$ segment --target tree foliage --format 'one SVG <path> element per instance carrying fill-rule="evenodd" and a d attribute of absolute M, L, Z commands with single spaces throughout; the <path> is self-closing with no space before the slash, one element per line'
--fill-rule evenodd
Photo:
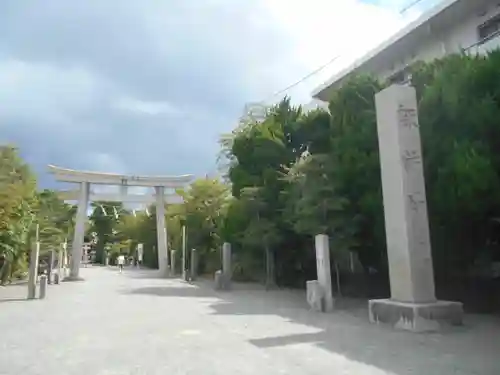
<path fill-rule="evenodd" d="M 48 190 L 37 192 L 36 187 L 36 179 L 29 166 L 23 161 L 15 147 L 11 146 L 0 146 L 0 277 L 2 283 L 10 281 L 15 277 L 24 277 L 29 261 L 29 252 L 38 226 L 39 230 L 39 240 L 41 244 L 41 257 L 54 250 L 59 252 L 62 242 L 72 233 L 74 208 L 66 204 L 58 198 L 55 192 Z"/>
<path fill-rule="evenodd" d="M 264 121 L 242 124 L 224 141 L 225 153 L 230 159 L 228 175 L 234 197 L 227 211 L 226 221 L 231 223 L 231 242 L 240 255 L 259 260 L 265 245 L 265 233 L 272 232 L 275 240 L 272 245 L 276 260 L 279 282 L 289 285 L 314 276 L 313 234 L 324 233 L 329 234 L 334 262 L 352 252 L 356 254 L 366 272 L 374 270 L 385 276 L 387 272 L 387 262 L 374 95 L 387 85 L 369 76 L 356 76 L 332 93 L 328 111 L 320 109 L 306 113 L 286 99 L 270 109 Z M 433 254 L 437 276 L 466 275 L 474 262 L 486 253 L 488 258 L 499 261 L 500 254 L 495 247 L 498 240 L 494 224 L 499 216 L 500 138 L 500 74 L 497 68 L 500 61 L 500 52 L 494 52 L 487 56 L 452 56 L 426 64 L 416 64 L 413 68 L 413 85 L 417 88 Z M 251 200 L 244 194 L 249 188 L 255 193 Z M 259 214 L 260 226 L 255 225 L 256 210 Z"/>

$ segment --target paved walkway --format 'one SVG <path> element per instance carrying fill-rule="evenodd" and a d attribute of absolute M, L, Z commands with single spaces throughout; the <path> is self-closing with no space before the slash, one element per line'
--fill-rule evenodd
<path fill-rule="evenodd" d="M 267 375 L 343 374 L 358 375 L 436 375 L 440 374 L 469 375 L 500 375 L 500 322 L 492 317 L 470 317 L 466 327 L 437 334 L 417 335 L 368 324 L 364 302 L 361 306 L 350 303 L 331 315 L 307 312 L 302 292 L 266 292 L 254 287 L 241 287 L 231 292 L 214 292 L 208 283 L 190 285 L 179 280 L 154 278 L 154 272 L 126 270 L 121 276 L 114 268 L 82 268 L 86 281 L 49 286 L 46 300 L 17 300 L 25 297 L 26 286 L 0 287 L 0 374 L 18 375 L 68 375 L 150 374 L 173 375 L 179 374 L 214 375 L 260 374 Z"/>

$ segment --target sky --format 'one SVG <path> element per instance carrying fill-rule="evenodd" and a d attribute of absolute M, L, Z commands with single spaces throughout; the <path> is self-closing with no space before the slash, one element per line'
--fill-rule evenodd
<path fill-rule="evenodd" d="M 356 58 L 364 54 L 416 17 L 437 0 L 424 0 L 403 14 L 399 11 L 414 0 L 140 0 L 43 0 L 0 0 L 0 144 L 11 143 L 19 147 L 22 155 L 37 173 L 41 187 L 55 187 L 55 182 L 46 172 L 47 163 L 74 169 L 141 175 L 168 175 L 193 174 L 197 176 L 213 175 L 217 172 L 218 138 L 235 127 L 246 103 L 263 101 L 268 104 L 281 98 L 271 96 L 336 56 L 341 56 L 321 72 L 286 92 L 297 103 L 308 103 L 313 89 Z"/>

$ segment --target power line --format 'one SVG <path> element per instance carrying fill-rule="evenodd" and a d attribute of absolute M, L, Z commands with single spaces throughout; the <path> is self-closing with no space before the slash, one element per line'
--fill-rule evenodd
<path fill-rule="evenodd" d="M 399 14 L 403 14 L 404 13 L 408 10 L 419 4 L 419 3 L 423 1 L 424 0 L 414 0 L 414 1 L 410 3 L 404 7 L 399 11 Z"/>
<path fill-rule="evenodd" d="M 337 60 L 340 56 L 341 55 L 337 55 L 331 59 L 326 63 L 317 68 L 306 75 L 299 80 L 288 86 L 283 89 L 280 90 L 271 95 L 266 99 L 262 101 L 262 103 L 266 102 L 266 101 L 284 93 L 292 88 L 293 88 L 314 75 L 315 75 L 320 72 L 327 67 Z"/>
<path fill-rule="evenodd" d="M 327 62 L 316 69 L 312 71 L 297 81 L 290 85 L 276 92 L 268 97 L 268 98 L 256 103 L 257 104 L 264 104 L 269 100 L 275 97 L 284 93 L 300 84 L 304 81 L 315 75 L 323 70 L 337 60 L 342 55 L 338 54 Z M 424 0 L 415 0 L 410 3 L 402 8 L 399 12 L 401 15 Z"/>

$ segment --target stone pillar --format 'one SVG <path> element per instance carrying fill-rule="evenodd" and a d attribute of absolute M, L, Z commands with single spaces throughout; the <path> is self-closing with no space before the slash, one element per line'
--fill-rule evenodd
<path fill-rule="evenodd" d="M 172 276 L 175 276 L 176 274 L 176 250 L 171 250 L 170 263 L 171 261 L 170 267 L 170 271 Z"/>
<path fill-rule="evenodd" d="M 334 306 L 334 302 L 332 294 L 331 272 L 330 267 L 329 238 L 326 234 L 319 234 L 315 236 L 315 244 L 317 267 L 317 279 L 322 291 L 323 302 L 322 311 L 329 312 L 333 311 Z"/>
<path fill-rule="evenodd" d="M 61 280 L 65 277 L 67 276 L 68 258 L 67 249 L 67 242 L 66 240 L 63 244 L 63 273 L 61 279 Z"/>
<path fill-rule="evenodd" d="M 232 264 L 231 260 L 232 255 L 231 248 L 231 244 L 227 242 L 226 241 L 223 245 L 222 250 L 222 272 L 228 283 L 231 280 L 232 276 Z"/>
<path fill-rule="evenodd" d="M 232 268 L 231 261 L 231 244 L 226 242 L 222 245 L 222 270 L 217 270 L 214 276 L 215 282 L 215 289 L 220 290 L 229 290 L 231 287 Z"/>
<path fill-rule="evenodd" d="M 64 264 L 63 266 L 64 258 L 64 253 L 63 244 L 61 244 L 61 247 L 58 253 L 58 259 L 57 276 L 57 280 L 56 284 L 59 284 L 59 281 L 62 280 L 65 275 L 63 274 L 64 272 Z"/>
<path fill-rule="evenodd" d="M 160 186 L 155 188 L 156 192 L 156 217 L 157 231 L 158 253 L 158 263 L 160 274 L 164 276 L 168 276 L 169 270 L 169 264 L 167 242 L 167 232 L 165 224 L 165 208 L 164 191 L 164 187 Z"/>
<path fill-rule="evenodd" d="M 186 228 L 185 224 L 182 227 L 182 276 L 183 280 L 186 280 L 187 276 L 186 274 L 187 270 L 187 260 L 186 255 L 187 247 Z"/>
<path fill-rule="evenodd" d="M 391 293 L 391 298 L 384 300 L 373 300 L 369 302 L 370 321 L 390 323 L 396 327 L 416 331 L 431 331 L 439 328 L 439 321 L 447 321 L 458 324 L 462 322 L 463 311 L 461 303 L 436 300 L 428 221 L 421 146 L 415 89 L 411 86 L 393 85 L 375 95 L 384 208 Z"/>
<path fill-rule="evenodd" d="M 191 252 L 191 269 L 190 274 L 191 280 L 195 281 L 197 276 L 198 258 L 197 249 L 192 249 Z"/>
<path fill-rule="evenodd" d="M 140 267 L 142 265 L 143 261 L 144 247 L 143 243 L 139 243 L 137 246 L 137 253 L 138 267 Z"/>
<path fill-rule="evenodd" d="M 38 262 L 40 247 L 39 241 L 35 241 L 37 242 L 32 246 L 30 257 L 30 262 L 28 280 L 28 299 L 34 299 L 36 296 L 36 288 L 38 272 Z"/>
<path fill-rule="evenodd" d="M 217 270 L 219 271 L 216 271 L 214 276 L 215 288 L 217 290 L 223 290 L 225 287 L 224 280 L 224 276 L 221 270 Z"/>
<path fill-rule="evenodd" d="M 82 280 L 79 276 L 80 263 L 81 263 L 84 239 L 85 223 L 87 219 L 87 213 L 89 194 L 89 182 L 82 182 L 80 188 L 80 192 L 76 216 L 76 220 L 74 232 L 74 237 L 72 245 L 71 258 L 70 275 L 66 279 L 66 281 L 71 281 Z"/>
<path fill-rule="evenodd" d="M 52 282 L 52 277 L 54 269 L 54 265 L 56 257 L 55 256 L 55 251 L 53 248 L 50 253 L 49 260 L 47 276 L 47 283 L 50 285 Z"/>
<path fill-rule="evenodd" d="M 40 276 L 40 284 L 39 295 L 39 299 L 44 299 L 46 295 L 47 283 L 47 274 L 46 276 L 45 274 Z"/>

